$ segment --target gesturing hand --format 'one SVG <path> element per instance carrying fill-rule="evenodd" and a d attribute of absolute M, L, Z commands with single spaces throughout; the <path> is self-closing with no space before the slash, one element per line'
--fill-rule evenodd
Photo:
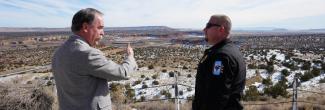
<path fill-rule="evenodd" d="M 134 54 L 133 49 L 130 45 L 130 44 L 129 42 L 126 50 L 127 50 L 127 55 L 129 56 L 133 56 Z"/>

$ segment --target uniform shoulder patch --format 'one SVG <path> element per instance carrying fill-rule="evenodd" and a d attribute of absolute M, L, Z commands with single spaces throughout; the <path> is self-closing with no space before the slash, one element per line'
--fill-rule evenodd
<path fill-rule="evenodd" d="M 223 64 L 222 66 L 222 61 L 218 61 L 218 60 L 214 62 L 213 71 L 213 75 L 218 76 L 220 76 L 221 72 L 222 74 Z"/>

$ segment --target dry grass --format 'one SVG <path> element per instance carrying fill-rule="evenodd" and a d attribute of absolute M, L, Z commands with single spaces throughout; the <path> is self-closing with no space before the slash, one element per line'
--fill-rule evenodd
<path fill-rule="evenodd" d="M 128 104 L 124 104 L 118 107 L 120 107 L 121 108 L 116 108 L 116 106 L 112 109 L 115 110 L 130 110 L 134 109 L 139 110 L 173 110 L 175 109 L 175 105 L 174 102 L 168 101 L 157 101 L 155 102 L 147 102 Z M 292 104 L 291 102 L 287 103 L 274 104 L 264 105 L 244 105 L 244 110 L 291 110 Z M 325 106 L 324 108 L 323 105 L 319 105 L 304 103 L 298 102 L 298 110 L 325 110 Z M 291 101 L 290 99 L 280 98 L 276 99 L 271 99 L 267 101 L 256 101 L 244 102 L 245 104 L 250 103 L 254 104 L 261 103 L 269 103 L 280 102 Z M 191 102 L 188 102 L 181 104 L 180 107 L 181 110 L 191 110 Z M 323 97 L 319 97 L 316 103 L 320 103 L 323 104 L 322 101 L 325 102 L 325 100 Z M 300 99 L 303 100 L 307 100 L 306 98 L 304 99 Z"/>
<path fill-rule="evenodd" d="M 35 82 L 32 84 L 22 84 L 21 81 L 27 78 L 25 77 L 17 77 L 10 82 L 12 83 L 0 84 L 0 110 L 58 110 L 58 104 L 56 95 L 53 92 L 53 86 L 41 86 Z M 113 110 L 135 110 L 133 109 L 142 110 L 171 110 L 175 109 L 174 101 L 162 101 L 150 102 L 132 103 L 118 102 L 113 103 Z M 322 104 L 321 105 L 313 104 L 298 102 L 298 106 L 299 110 L 325 110 L 325 96 L 321 95 L 310 94 L 303 97 L 301 96 L 298 97 L 298 100 L 303 101 Z M 288 110 L 292 107 L 290 102 L 288 103 L 279 104 L 263 105 L 245 105 L 244 108 L 246 110 Z M 291 98 L 280 98 L 282 97 L 276 99 L 268 98 L 264 101 L 259 101 L 243 102 L 246 103 L 270 103 L 287 101 L 291 101 Z M 191 110 L 191 102 L 188 102 L 180 104 L 181 110 Z M 114 93 L 111 93 L 113 100 L 114 98 Z M 117 97 L 115 98 L 121 99 L 121 97 Z"/>
<path fill-rule="evenodd" d="M 297 104 L 298 106 L 298 110 L 325 110 L 325 96 L 317 95 L 311 95 L 307 97 L 306 98 L 298 97 L 298 101 L 302 101 L 309 102 L 309 103 L 298 102 Z M 245 105 L 244 108 L 246 110 L 291 110 L 292 104 L 291 102 L 287 103 L 276 104 L 262 105 Z M 267 101 L 259 101 L 243 102 L 252 104 L 251 103 L 255 104 L 260 103 L 269 103 L 282 102 L 291 101 L 291 99 L 289 98 L 287 99 L 283 98 L 280 98 L 276 99 L 271 99 Z M 310 104 L 312 103 L 317 103 L 315 104 Z"/>
<path fill-rule="evenodd" d="M 129 110 L 133 109 L 142 110 L 175 110 L 175 106 L 174 102 L 168 101 L 158 101 L 154 102 L 144 102 L 138 103 L 128 104 L 129 108 L 127 109 L 118 109 L 114 108 L 114 110 Z M 185 103 L 180 104 L 180 109 L 183 110 L 191 110 L 191 104 L 193 103 L 189 102 L 185 102 Z"/>
<path fill-rule="evenodd" d="M 262 77 L 259 75 L 255 75 L 257 76 L 253 76 L 252 78 L 246 80 L 246 86 L 249 85 L 251 85 L 255 83 L 256 82 L 262 82 Z"/>
<path fill-rule="evenodd" d="M 244 106 L 244 110 L 289 110 L 291 106 L 291 103 L 286 103 L 288 104 L 280 104 L 266 105 L 246 105 Z"/>
<path fill-rule="evenodd" d="M 54 110 L 58 110 L 58 105 L 56 97 L 52 90 L 54 86 L 44 86 L 40 88 L 40 86 L 35 84 L 33 85 L 25 85 L 10 83 L 12 84 L 0 84 L 0 110 Z M 133 109 L 140 110 L 175 110 L 175 105 L 173 101 L 157 101 L 155 102 L 151 102 L 129 103 L 124 104 L 118 103 L 113 103 L 113 110 L 135 110 Z M 315 95 L 311 95 L 305 98 L 300 98 L 297 100 L 303 100 L 305 101 L 319 103 L 324 105 L 319 105 L 304 103 L 298 102 L 298 106 L 299 110 L 325 110 L 325 100 L 325 96 Z M 246 110 L 291 110 L 291 103 L 284 103 L 282 104 L 260 105 L 245 105 L 244 108 Z M 258 101 L 244 102 L 245 104 L 250 103 L 270 103 L 286 101 L 291 101 L 291 99 L 282 98 L 274 99 L 270 98 L 266 101 Z M 181 110 L 191 110 L 191 102 L 185 102 L 180 105 Z"/>
<path fill-rule="evenodd" d="M 0 89 L 0 96 L 1 100 L 0 101 L 0 109 L 9 110 L 51 110 L 54 102 L 54 98 L 53 94 L 50 89 L 50 87 L 41 87 L 37 85 L 25 85 L 10 83 L 12 84 L 1 84 Z"/>

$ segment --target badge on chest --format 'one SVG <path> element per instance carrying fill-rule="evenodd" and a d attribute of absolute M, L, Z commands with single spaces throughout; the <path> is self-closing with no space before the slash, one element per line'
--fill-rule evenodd
<path fill-rule="evenodd" d="M 213 75 L 217 76 L 221 76 L 219 75 L 223 72 L 223 68 L 222 61 L 218 61 L 218 60 L 214 62 L 213 71 Z"/>

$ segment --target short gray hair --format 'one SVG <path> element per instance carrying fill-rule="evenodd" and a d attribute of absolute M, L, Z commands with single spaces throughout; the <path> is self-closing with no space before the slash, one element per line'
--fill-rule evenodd
<path fill-rule="evenodd" d="M 225 27 L 226 31 L 230 32 L 232 27 L 232 24 L 230 19 L 227 15 L 219 14 L 217 15 L 213 15 L 212 17 L 216 18 L 218 23 L 219 24 L 224 26 Z"/>
<path fill-rule="evenodd" d="M 81 28 L 84 22 L 85 23 L 92 24 L 94 20 L 96 14 L 103 15 L 103 13 L 93 8 L 85 8 L 87 9 L 82 9 L 80 10 L 73 16 L 71 29 L 73 33 L 80 31 Z"/>

